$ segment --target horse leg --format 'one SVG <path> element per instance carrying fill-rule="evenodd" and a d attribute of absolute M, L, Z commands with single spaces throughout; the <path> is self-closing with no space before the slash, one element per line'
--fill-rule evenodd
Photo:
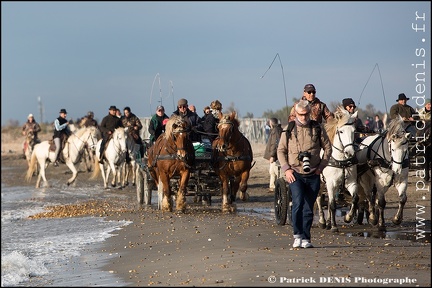
<path fill-rule="evenodd" d="M 184 213 L 186 209 L 186 200 L 185 196 L 187 192 L 187 184 L 189 180 L 189 176 L 190 176 L 189 172 L 183 172 L 181 176 L 180 182 L 179 189 L 177 193 L 176 206 L 176 210 Z"/>
<path fill-rule="evenodd" d="M 347 188 L 352 197 L 352 201 L 350 211 L 345 215 L 344 220 L 345 223 L 350 223 L 352 220 L 354 216 L 354 213 L 357 212 L 359 199 L 358 194 L 358 189 L 357 182 L 351 182 L 351 183 Z M 349 179 L 348 177 L 347 182 Z"/>
<path fill-rule="evenodd" d="M 384 212 L 386 206 L 386 202 L 383 191 L 379 191 L 378 194 L 377 206 L 378 216 L 378 230 L 381 231 L 386 231 L 386 227 L 385 223 Z"/>
<path fill-rule="evenodd" d="M 398 192 L 399 196 L 398 210 L 392 220 L 392 222 L 396 225 L 400 225 L 403 219 L 403 210 L 407 200 L 406 189 L 407 191 L 408 168 L 404 168 L 401 174 L 396 177 L 396 182 L 395 186 Z"/>
<path fill-rule="evenodd" d="M 316 205 L 318 209 L 319 221 L 318 221 L 319 223 L 318 224 L 321 229 L 325 229 L 326 227 L 326 221 L 324 212 L 323 207 L 322 198 L 323 192 L 321 188 L 316 199 Z"/>
<path fill-rule="evenodd" d="M 43 181 L 42 183 L 42 187 L 49 187 L 49 185 L 45 175 L 45 170 L 46 168 L 45 163 L 41 163 L 40 168 L 40 169 L 36 183 L 36 188 L 40 188 L 41 186 L 41 180 Z"/>
<path fill-rule="evenodd" d="M 387 169 L 379 167 L 374 168 L 375 180 L 375 184 L 377 189 L 376 202 L 377 209 L 376 213 L 378 222 L 378 231 L 386 231 L 386 228 L 384 214 L 384 210 L 386 206 L 385 194 L 391 185 L 393 181 L 393 173 L 394 173 L 391 169 Z"/>
<path fill-rule="evenodd" d="M 125 161 L 122 165 L 122 173 L 121 173 L 123 176 L 123 185 L 121 186 L 125 187 L 129 185 L 129 180 L 128 182 L 130 172 L 129 168 L 129 163 L 128 163 Z"/>
<path fill-rule="evenodd" d="M 334 233 L 338 232 L 338 228 L 336 222 L 336 200 L 334 196 L 334 188 L 335 190 L 334 186 L 333 189 L 329 189 L 329 187 L 327 187 L 328 195 L 328 212 L 327 229 L 329 229 Z"/>
<path fill-rule="evenodd" d="M 131 170 L 132 182 L 132 186 L 136 186 L 136 176 L 137 168 L 137 164 L 135 160 L 131 160 Z"/>
<path fill-rule="evenodd" d="M 247 189 L 248 187 L 247 182 L 249 178 L 249 171 L 247 171 L 243 173 L 241 177 L 240 186 L 239 188 L 241 193 L 240 194 L 240 199 L 243 201 L 247 201 L 249 198 L 249 194 L 247 193 Z"/>
<path fill-rule="evenodd" d="M 109 164 L 107 168 L 107 174 L 106 176 L 108 180 L 109 178 L 109 176 L 112 170 L 113 175 L 112 182 L 111 180 L 111 185 L 112 187 L 116 187 L 116 177 L 117 175 L 115 165 L 111 162 L 109 162 Z"/>
<path fill-rule="evenodd" d="M 72 177 L 68 179 L 67 184 L 68 186 L 73 183 L 76 179 L 77 175 L 77 170 L 75 166 L 72 162 L 73 161 L 68 160 L 67 162 L 66 160 L 66 164 L 72 172 Z"/>
<path fill-rule="evenodd" d="M 170 184 L 170 180 L 166 174 L 165 173 L 161 173 L 160 176 L 160 181 L 162 184 L 163 189 L 162 208 L 162 212 L 172 212 L 173 207 L 172 206 L 171 201 Z"/>
<path fill-rule="evenodd" d="M 229 183 L 228 176 L 226 175 L 221 175 L 222 187 L 222 211 L 223 213 L 230 212 L 231 210 L 231 196 L 229 193 Z"/>

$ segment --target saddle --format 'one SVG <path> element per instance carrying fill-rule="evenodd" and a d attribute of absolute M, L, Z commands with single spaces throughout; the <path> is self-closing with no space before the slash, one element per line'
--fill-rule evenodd
<path fill-rule="evenodd" d="M 60 138 L 60 148 L 59 157 L 58 155 L 59 160 L 63 163 L 65 163 L 64 155 L 63 155 L 62 151 L 66 144 L 67 144 L 68 136 L 64 134 L 62 134 Z M 54 152 L 55 152 L 56 148 L 55 142 L 54 139 L 50 139 L 52 140 L 48 140 L 50 146 L 49 147 L 49 151 Z"/>

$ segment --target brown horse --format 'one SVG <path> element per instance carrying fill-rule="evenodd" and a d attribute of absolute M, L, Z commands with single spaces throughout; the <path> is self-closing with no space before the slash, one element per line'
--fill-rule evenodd
<path fill-rule="evenodd" d="M 244 201 L 248 200 L 248 195 L 246 191 L 248 187 L 247 182 L 249 178 L 251 168 L 253 167 L 253 152 L 249 140 L 239 131 L 239 122 L 236 118 L 236 112 L 234 111 L 228 114 L 219 113 L 218 136 L 213 142 L 212 146 L 213 150 L 212 161 L 213 168 L 220 178 L 222 183 L 222 212 L 235 212 L 236 208 L 234 204 L 238 190 L 241 190 L 240 199 Z"/>
<path fill-rule="evenodd" d="M 188 121 L 177 115 L 171 116 L 166 125 L 166 129 L 164 133 L 160 135 L 154 144 L 148 151 L 148 167 L 151 176 L 158 186 L 162 183 L 163 194 L 161 211 L 172 211 L 171 190 L 170 179 L 176 176 L 180 176 L 176 201 L 176 210 L 184 212 L 186 208 L 186 200 L 187 186 L 190 176 L 190 171 L 195 160 L 194 148 L 192 142 L 189 138 L 190 126 Z"/>

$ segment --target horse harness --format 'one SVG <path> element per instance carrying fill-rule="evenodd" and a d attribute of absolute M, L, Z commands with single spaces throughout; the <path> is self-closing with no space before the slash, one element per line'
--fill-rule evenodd
<path fill-rule="evenodd" d="M 217 159 L 215 159 L 211 162 L 217 163 L 215 162 L 223 161 L 225 162 L 223 166 L 219 168 L 221 170 L 229 163 L 227 162 L 246 161 L 252 161 L 252 158 L 248 155 L 238 155 L 240 156 L 229 155 L 225 152 L 222 153 L 225 155 L 217 157 Z M 232 132 L 234 128 L 234 124 L 231 120 L 227 119 L 222 119 L 218 125 L 219 126 L 225 124 L 229 124 L 230 126 L 230 133 L 231 131 L 229 138 L 227 139 L 227 143 L 230 143 L 231 138 L 233 134 Z M 240 133 L 241 137 L 234 144 L 238 143 L 246 137 L 244 135 Z M 226 151 L 230 148 L 231 145 L 226 148 Z M 251 168 L 255 165 L 255 161 L 251 167 Z M 216 139 L 220 139 L 219 135 Z"/>
<path fill-rule="evenodd" d="M 166 138 L 163 138 L 162 141 L 165 141 L 164 145 L 160 145 L 159 150 L 156 155 L 150 168 L 155 167 L 158 160 L 178 160 L 182 161 L 187 168 L 192 168 L 186 161 L 184 158 L 180 157 L 179 156 L 176 152 L 180 150 L 186 150 L 186 148 L 184 147 L 177 147 L 174 142 L 174 147 L 172 147 L 168 145 L 166 145 L 168 142 Z M 186 131 L 182 129 L 178 129 L 171 134 L 184 133 L 186 132 Z M 169 154 L 162 154 L 161 156 L 161 152 L 164 147 L 165 151 Z M 170 147 L 172 151 L 169 150 Z"/>

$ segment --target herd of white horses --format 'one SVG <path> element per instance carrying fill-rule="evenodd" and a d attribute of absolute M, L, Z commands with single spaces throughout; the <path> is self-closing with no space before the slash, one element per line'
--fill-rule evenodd
<path fill-rule="evenodd" d="M 71 134 L 68 138 L 66 143 L 61 151 L 65 163 L 72 173 L 72 177 L 67 180 L 67 185 L 76 184 L 79 164 L 85 163 L 87 171 L 93 171 L 91 179 L 96 179 L 101 173 L 103 180 L 104 188 L 107 189 L 110 175 L 112 173 L 111 187 L 125 188 L 129 183 L 128 179 L 131 178 L 132 184 L 135 185 L 135 177 L 137 165 L 137 159 L 140 146 L 136 144 L 132 137 L 128 137 L 127 128 L 120 127 L 115 130 L 111 138 L 106 145 L 104 153 L 105 162 L 100 164 L 99 151 L 102 140 L 101 133 L 99 129 L 95 127 L 84 127 L 77 130 L 73 124 L 71 125 Z M 31 181 L 32 177 L 37 173 L 36 188 L 45 187 L 49 187 L 45 172 L 48 166 L 55 161 L 55 155 L 54 151 L 50 150 L 51 140 L 48 140 L 37 143 L 31 151 L 31 145 L 27 145 L 26 157 L 28 161 L 28 169 L 25 177 L 27 181 Z"/>
<path fill-rule="evenodd" d="M 335 125 L 334 135 L 329 135 L 332 142 L 332 155 L 330 163 L 322 173 L 322 180 L 328 194 L 328 211 L 326 219 L 320 201 L 317 201 L 319 212 L 319 222 L 321 226 L 336 232 L 338 230 L 335 218 L 336 204 L 335 195 L 339 189 L 346 189 L 352 196 L 351 210 L 345 215 L 344 222 L 351 222 L 354 214 L 362 204 L 367 202 L 368 220 L 371 225 L 378 225 L 378 229 L 385 230 L 384 211 L 386 205 L 385 194 L 393 184 L 399 195 L 399 208 L 393 219 L 394 224 L 400 224 L 402 220 L 403 209 L 407 199 L 406 193 L 407 189 L 409 166 L 408 151 L 409 135 L 404 128 L 404 123 L 401 118 L 392 120 L 384 133 L 367 136 L 360 143 L 356 143 L 355 138 L 354 118 L 342 109 L 338 109 Z M 109 177 L 112 172 L 111 187 L 125 188 L 129 183 L 128 179 L 131 177 L 132 184 L 135 185 L 135 176 L 139 168 L 136 162 L 136 157 L 141 157 L 139 153 L 139 146 L 128 134 L 126 128 L 117 128 L 106 146 L 104 164 L 100 163 L 99 154 L 99 148 L 102 140 L 100 131 L 94 127 L 86 127 L 78 129 L 71 129 L 72 133 L 69 137 L 65 146 L 61 152 L 66 165 L 72 171 L 72 175 L 67 181 L 67 185 L 75 184 L 78 171 L 78 166 L 84 162 L 88 171 L 93 171 L 91 178 L 95 179 L 102 175 L 104 188 L 109 189 Z M 46 168 L 55 161 L 55 154 L 50 149 L 50 141 L 44 141 L 35 145 L 33 150 L 27 151 L 27 157 L 29 166 L 26 175 L 26 180 L 30 182 L 34 175 L 37 174 L 36 187 L 49 187 L 45 172 Z M 128 153 L 130 160 L 126 161 Z"/>

